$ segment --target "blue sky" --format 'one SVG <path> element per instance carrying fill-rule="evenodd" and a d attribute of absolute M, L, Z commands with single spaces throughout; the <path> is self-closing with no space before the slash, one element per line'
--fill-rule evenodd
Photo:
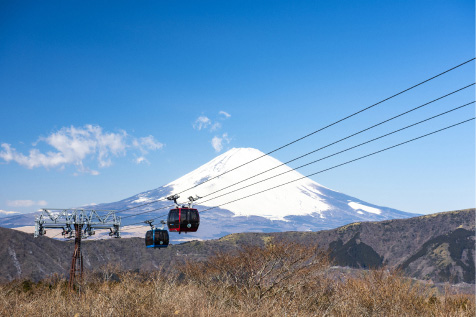
<path fill-rule="evenodd" d="M 130 1 L 1 1 L 0 6 L 0 171 L 1 178 L 0 211 L 30 212 L 45 206 L 60 208 L 115 201 L 168 183 L 233 147 L 251 147 L 267 152 L 474 57 L 475 39 L 474 1 L 143 1 L 139 3 Z M 473 122 L 312 178 L 328 187 L 369 202 L 410 212 L 427 213 L 475 207 L 475 126 Z M 364 113 L 273 154 L 276 158 L 285 161 L 474 82 L 475 66 L 473 62 Z M 472 105 L 446 116 L 300 171 L 308 174 L 475 116 L 475 109 Z M 470 88 L 365 134 L 291 165 L 296 166 L 474 100 L 474 88 Z"/>

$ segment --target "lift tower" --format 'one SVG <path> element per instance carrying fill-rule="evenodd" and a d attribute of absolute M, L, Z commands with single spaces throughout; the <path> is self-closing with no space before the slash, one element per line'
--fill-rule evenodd
<path fill-rule="evenodd" d="M 35 220 L 35 230 L 34 237 L 45 235 L 46 228 L 63 229 L 62 235 L 66 238 L 73 238 L 73 233 L 75 240 L 75 247 L 71 265 L 69 286 L 72 291 L 74 287 L 77 276 L 82 280 L 83 268 L 83 260 L 81 252 L 81 241 L 83 237 L 86 238 L 95 234 L 94 229 L 110 229 L 109 235 L 120 239 L 120 226 L 121 218 L 116 216 L 115 211 L 109 210 L 96 210 L 74 209 L 42 209 L 41 213 Z M 98 212 L 106 213 L 101 217 Z"/>

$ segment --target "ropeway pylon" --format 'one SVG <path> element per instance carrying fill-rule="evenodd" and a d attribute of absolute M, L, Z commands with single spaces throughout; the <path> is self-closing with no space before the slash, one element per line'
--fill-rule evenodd
<path fill-rule="evenodd" d="M 77 284 L 79 290 L 80 283 L 83 275 L 83 259 L 81 251 L 81 242 L 83 237 L 86 238 L 95 234 L 94 229 L 110 229 L 109 235 L 120 239 L 120 226 L 121 218 L 116 216 L 115 211 L 101 210 L 108 214 L 101 216 L 97 213 L 99 210 L 69 209 L 43 209 L 41 214 L 35 220 L 35 232 L 34 237 L 45 235 L 46 231 L 45 228 L 50 228 L 63 229 L 62 235 L 66 238 L 72 238 L 74 231 L 75 247 L 71 263 L 69 284 L 70 290 L 74 290 Z"/>
<path fill-rule="evenodd" d="M 75 247 L 72 259 L 69 284 L 70 290 L 74 290 L 76 281 L 79 276 L 80 285 L 82 283 L 83 273 L 83 259 L 81 251 L 81 241 L 82 225 L 78 224 L 75 224 Z"/>

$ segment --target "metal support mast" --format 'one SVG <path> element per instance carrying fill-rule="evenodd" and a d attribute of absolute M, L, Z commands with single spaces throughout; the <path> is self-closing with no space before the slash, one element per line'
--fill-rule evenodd
<path fill-rule="evenodd" d="M 82 281 L 83 269 L 83 259 L 81 251 L 81 241 L 83 237 L 86 238 L 95 234 L 94 229 L 110 229 L 109 235 L 120 239 L 120 226 L 121 218 L 116 216 L 115 211 L 101 210 L 108 213 L 103 216 L 98 215 L 99 210 L 69 209 L 43 209 L 41 214 L 35 220 L 35 232 L 34 237 L 45 235 L 47 228 L 63 229 L 62 235 L 66 238 L 72 238 L 74 231 L 75 247 L 71 264 L 69 285 L 71 290 L 73 290 L 78 276 Z"/>
<path fill-rule="evenodd" d="M 172 195 L 165 198 L 168 200 L 173 200 L 176 206 L 176 208 L 185 208 L 186 205 L 184 204 L 181 206 L 177 201 L 178 197 L 179 198 L 181 197 L 177 194 L 174 195 Z M 192 208 L 194 202 L 201 198 L 197 194 L 196 197 L 190 196 L 188 198 L 189 202 L 186 204 L 188 204 L 188 208 Z"/>
<path fill-rule="evenodd" d="M 76 277 L 80 276 L 79 277 L 81 284 L 83 275 L 83 259 L 81 251 L 81 237 L 82 225 L 78 224 L 75 224 L 75 247 L 72 259 L 71 267 L 70 272 L 70 277 L 69 286 L 72 291 L 74 288 Z"/>

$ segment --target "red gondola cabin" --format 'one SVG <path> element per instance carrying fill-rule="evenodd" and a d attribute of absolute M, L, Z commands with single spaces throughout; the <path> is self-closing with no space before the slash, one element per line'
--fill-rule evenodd
<path fill-rule="evenodd" d="M 167 221 L 167 225 L 170 232 L 179 232 L 177 233 L 186 232 L 196 232 L 198 229 L 200 223 L 199 214 L 197 209 L 187 208 L 178 208 L 170 210 Z"/>

